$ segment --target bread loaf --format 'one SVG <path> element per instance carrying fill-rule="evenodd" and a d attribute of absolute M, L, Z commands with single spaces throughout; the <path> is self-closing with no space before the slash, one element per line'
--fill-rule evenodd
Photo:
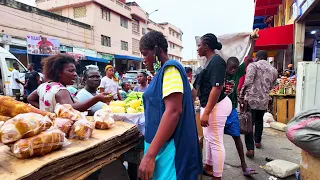
<path fill-rule="evenodd" d="M 44 116 L 48 115 L 52 119 L 55 115 L 52 113 L 40 110 L 32 106 L 19 101 L 17 101 L 10 97 L 6 96 L 0 96 L 0 115 L 4 116 L 13 117 L 14 117 L 20 114 L 26 113 L 30 113 L 30 112 L 43 115 Z"/>
<path fill-rule="evenodd" d="M 95 126 L 96 129 L 101 129 L 103 130 L 111 128 L 114 124 L 114 119 L 112 117 L 112 111 L 110 109 L 106 108 L 105 109 L 101 109 L 95 112 L 94 116 Z"/>
<path fill-rule="evenodd" d="M 0 121 L 4 121 L 4 122 L 10 119 L 11 119 L 11 117 L 5 116 L 0 115 Z"/>
<path fill-rule="evenodd" d="M 69 138 L 71 138 L 83 140 L 87 140 L 91 137 L 94 126 L 93 123 L 88 121 L 84 119 L 83 119 L 75 122 L 72 126 L 69 134 Z"/>
<path fill-rule="evenodd" d="M 23 114 L 20 114 L 9 120 L 5 122 L 1 128 L 0 129 L 0 139 L 2 143 L 7 144 L 12 143 L 22 138 L 26 138 L 34 136 L 48 129 L 52 126 L 52 122 L 48 116 L 43 116 L 39 114 L 33 113 L 27 113 Z"/>
<path fill-rule="evenodd" d="M 74 109 L 73 108 L 70 104 L 66 104 L 60 105 L 62 104 L 57 104 L 54 111 L 56 113 L 57 117 L 64 118 L 76 121 L 76 120 L 80 120 L 82 117 L 80 112 Z"/>
<path fill-rule="evenodd" d="M 14 143 L 11 147 L 11 151 L 15 157 L 24 159 L 27 158 L 34 156 L 42 156 L 62 147 L 64 145 L 65 141 L 65 134 L 61 131 L 58 129 L 52 129 L 47 131 L 46 131 L 39 134 L 33 137 L 28 138 L 24 139 L 21 139 Z"/>
<path fill-rule="evenodd" d="M 65 133 L 65 135 L 68 135 L 73 124 L 73 121 L 69 119 L 61 118 L 56 118 L 54 121 L 54 127 L 56 127 L 61 130 L 61 131 Z"/>

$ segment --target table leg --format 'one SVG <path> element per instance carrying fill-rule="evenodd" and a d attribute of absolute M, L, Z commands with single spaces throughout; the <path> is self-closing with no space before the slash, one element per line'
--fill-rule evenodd
<path fill-rule="evenodd" d="M 128 169 L 127 169 L 130 180 L 138 180 L 138 164 L 134 163 L 129 163 L 128 161 Z"/>

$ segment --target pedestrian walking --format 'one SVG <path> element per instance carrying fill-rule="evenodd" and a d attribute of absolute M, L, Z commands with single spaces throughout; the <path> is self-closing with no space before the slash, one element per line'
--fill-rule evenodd
<path fill-rule="evenodd" d="M 231 101 L 224 92 L 224 87 L 226 71 L 226 62 L 222 57 L 215 53 L 215 50 L 222 50 L 222 44 L 218 41 L 216 36 L 210 33 L 205 35 L 200 38 L 200 42 L 198 44 L 198 52 L 199 56 L 205 56 L 207 60 L 205 68 L 198 77 L 197 84 L 197 88 L 199 88 L 199 98 L 201 107 L 200 116 L 201 124 L 203 127 L 204 138 L 206 142 L 206 159 L 204 167 L 204 174 L 213 176 L 213 180 L 220 180 L 222 176 L 225 158 L 225 150 L 223 140 L 224 129 L 227 117 L 230 115 L 232 109 L 232 105 Z"/>
<path fill-rule="evenodd" d="M 254 62 L 249 65 L 247 69 L 246 78 L 243 86 L 241 90 L 239 98 L 240 106 L 245 106 L 247 103 L 250 108 L 252 114 L 253 124 L 255 127 L 255 133 L 245 134 L 245 140 L 247 151 L 246 156 L 250 158 L 254 158 L 254 142 L 256 147 L 257 148 L 261 148 L 261 141 L 263 130 L 263 117 L 268 107 L 269 103 L 271 99 L 269 95 L 270 91 L 275 83 L 278 75 L 277 69 L 275 68 L 267 61 L 268 55 L 267 51 L 262 50 L 257 52 L 256 57 L 257 62 Z"/>
<path fill-rule="evenodd" d="M 36 90 L 41 83 L 40 76 L 37 71 L 34 70 L 34 64 L 32 63 L 31 62 L 28 66 L 28 71 L 25 75 L 25 83 L 24 87 L 26 92 L 26 97 L 30 95 L 34 90 Z"/>
<path fill-rule="evenodd" d="M 101 94 L 103 92 L 108 93 L 106 92 L 111 92 L 114 98 L 114 100 L 122 100 L 118 87 L 119 87 L 118 80 L 115 76 L 114 74 L 114 70 L 113 66 L 109 65 L 108 64 L 105 68 L 106 76 L 101 79 L 100 90 Z"/>
<path fill-rule="evenodd" d="M 140 51 L 144 58 L 144 62 L 148 70 L 155 71 L 155 75 L 144 94 L 143 99 L 145 110 L 145 154 L 140 164 L 139 171 L 139 177 L 143 180 L 147 180 L 151 179 L 158 180 L 174 180 L 178 179 L 189 180 L 198 180 L 198 175 L 202 173 L 202 161 L 196 125 L 195 115 L 190 86 L 185 70 L 179 62 L 175 60 L 169 60 L 168 55 L 168 43 L 165 37 L 161 32 L 151 31 L 142 37 L 140 41 Z"/>
<path fill-rule="evenodd" d="M 22 88 L 23 90 L 24 83 L 20 81 L 19 76 L 19 64 L 16 62 L 13 63 L 13 67 L 14 69 L 12 71 L 10 83 L 10 87 L 12 90 L 13 96 L 15 96 L 17 101 L 20 101 L 21 93 Z"/>
<path fill-rule="evenodd" d="M 145 92 L 148 86 L 147 79 L 147 74 L 144 72 L 139 72 L 137 76 L 138 83 L 139 85 L 134 87 L 133 91 L 138 92 Z"/>

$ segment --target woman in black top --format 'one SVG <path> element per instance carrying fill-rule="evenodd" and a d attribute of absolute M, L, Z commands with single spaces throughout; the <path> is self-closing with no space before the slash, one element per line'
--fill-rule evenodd
<path fill-rule="evenodd" d="M 205 68 L 199 77 L 201 81 L 198 81 L 199 92 L 199 96 L 201 107 L 201 125 L 203 126 L 203 130 L 206 143 L 206 163 L 204 167 L 204 173 L 213 176 L 213 180 L 221 180 L 225 157 L 225 151 L 223 141 L 224 128 L 226 121 L 232 110 L 232 104 L 230 99 L 224 94 L 224 86 L 226 70 L 226 63 L 223 58 L 215 53 L 215 50 L 221 50 L 222 44 L 219 42 L 214 34 L 207 34 L 202 36 L 198 45 L 198 52 L 199 56 L 205 56 L 207 60 Z"/>

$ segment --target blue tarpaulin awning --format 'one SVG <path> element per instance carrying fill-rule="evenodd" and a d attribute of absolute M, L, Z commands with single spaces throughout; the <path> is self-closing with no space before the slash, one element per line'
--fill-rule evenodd
<path fill-rule="evenodd" d="M 127 60 L 125 59 L 130 60 L 141 61 L 142 59 L 143 58 L 133 57 L 135 56 L 121 55 L 115 54 L 114 58 L 115 56 L 115 59 L 124 59 Z"/>
<path fill-rule="evenodd" d="M 14 48 L 10 48 L 9 51 L 14 54 L 27 54 L 27 50 L 16 49 Z"/>
<path fill-rule="evenodd" d="M 109 61 L 107 59 L 99 58 L 88 56 L 86 56 L 86 60 L 88 60 L 98 62 L 109 63 Z"/>

